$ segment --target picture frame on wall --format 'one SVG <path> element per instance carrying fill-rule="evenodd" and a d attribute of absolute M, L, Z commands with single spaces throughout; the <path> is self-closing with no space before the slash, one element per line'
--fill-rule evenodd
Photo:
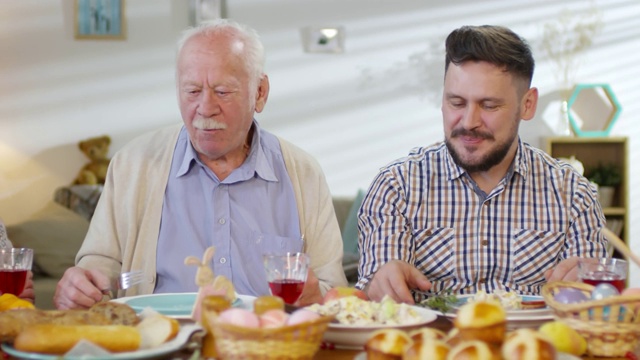
<path fill-rule="evenodd" d="M 125 40 L 126 34 L 125 0 L 75 0 L 74 15 L 75 38 L 77 39 L 106 40 Z"/>

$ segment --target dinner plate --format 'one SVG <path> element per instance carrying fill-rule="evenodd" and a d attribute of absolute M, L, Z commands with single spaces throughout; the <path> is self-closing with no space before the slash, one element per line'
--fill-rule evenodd
<path fill-rule="evenodd" d="M 547 306 L 543 308 L 535 309 L 511 309 L 506 311 L 508 321 L 532 320 L 545 319 L 553 319 L 553 310 Z M 454 306 L 452 310 L 444 315 L 450 317 L 455 317 L 457 310 L 463 305 L 467 303 L 470 298 L 473 298 L 473 295 L 457 295 L 458 301 Z M 523 301 L 542 301 L 545 299 L 541 296 L 533 296 L 525 295 L 521 297 Z"/>
<path fill-rule="evenodd" d="M 171 353 L 178 351 L 184 346 L 195 331 L 203 330 L 201 326 L 194 324 L 181 326 L 179 334 L 172 340 L 152 349 L 140 350 L 132 352 L 113 353 L 108 355 L 92 356 L 87 355 L 79 356 L 65 356 L 42 354 L 26 352 L 17 350 L 11 345 L 4 343 L 1 346 L 2 350 L 13 358 L 29 360 L 58 360 L 62 359 L 73 360 L 96 360 L 147 359 L 162 358 Z"/>
<path fill-rule="evenodd" d="M 401 329 L 407 331 L 422 327 L 431 322 L 436 320 L 438 313 L 430 309 L 416 306 L 411 307 L 420 315 L 421 319 L 419 322 L 408 325 L 373 325 L 369 326 L 355 325 L 350 325 L 335 323 L 330 323 L 323 337 L 324 342 L 329 343 L 337 347 L 344 348 L 362 349 L 365 343 L 371 334 L 378 329 L 391 328 Z"/>
<path fill-rule="evenodd" d="M 127 304 L 139 313 L 146 308 L 150 308 L 164 315 L 180 319 L 185 319 L 190 318 L 192 310 L 197 294 L 198 293 L 166 293 L 162 294 L 155 294 L 141 295 L 129 297 L 125 297 L 112 300 L 113 301 Z M 238 295 L 232 306 L 241 308 L 244 301 L 248 301 L 253 302 L 254 297 L 245 295 Z"/>
<path fill-rule="evenodd" d="M 537 309 L 507 310 L 507 330 L 514 330 L 520 328 L 536 328 L 546 322 L 554 319 L 553 311 L 548 307 Z M 452 310 L 444 314 L 446 317 L 455 318 L 456 314 L 458 308 L 466 303 L 474 295 L 457 295 L 458 303 L 454 305 Z M 543 297 L 539 296 L 531 296 L 525 295 L 521 297 L 525 301 L 536 301 L 543 300 Z"/>
<path fill-rule="evenodd" d="M 557 355 L 556 360 L 580 360 L 580 358 L 576 356 L 570 354 L 559 352 L 561 353 L 557 353 Z M 354 360 L 367 360 L 367 356 L 366 352 L 362 352 L 357 354 L 354 358 Z"/>

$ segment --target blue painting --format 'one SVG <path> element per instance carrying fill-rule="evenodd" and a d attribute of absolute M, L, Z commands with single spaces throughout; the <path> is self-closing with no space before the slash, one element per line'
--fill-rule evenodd
<path fill-rule="evenodd" d="M 125 39 L 124 0 L 76 0 L 75 19 L 76 17 L 76 38 L 81 39 Z"/>

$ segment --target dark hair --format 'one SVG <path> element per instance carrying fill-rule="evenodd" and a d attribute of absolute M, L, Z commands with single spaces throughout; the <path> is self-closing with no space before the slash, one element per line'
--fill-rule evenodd
<path fill-rule="evenodd" d="M 528 82 L 530 87 L 535 65 L 531 50 L 527 42 L 508 28 L 500 26 L 484 25 L 482 26 L 463 26 L 450 33 L 446 40 L 446 51 L 445 74 L 450 63 L 459 65 L 467 61 L 484 61 L 503 68 L 507 72 Z"/>

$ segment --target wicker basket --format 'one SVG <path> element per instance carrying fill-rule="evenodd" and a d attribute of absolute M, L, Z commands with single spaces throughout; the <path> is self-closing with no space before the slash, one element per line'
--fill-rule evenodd
<path fill-rule="evenodd" d="M 589 298 L 594 286 L 588 284 L 573 282 L 558 281 L 545 284 L 542 289 L 542 294 L 547 304 L 553 311 L 557 319 L 566 323 L 584 336 L 588 345 L 587 352 L 589 356 L 622 357 L 629 351 L 634 351 L 640 338 L 640 308 L 633 309 L 634 302 L 640 304 L 640 295 L 633 295 L 615 296 L 600 300 L 592 300 L 570 304 L 564 304 L 557 301 L 553 298 L 561 289 L 572 288 L 581 291 Z"/>
<path fill-rule="evenodd" d="M 216 350 L 220 359 L 312 359 L 322 343 L 324 333 L 334 316 L 323 316 L 313 321 L 276 328 L 247 328 L 215 321 L 211 326 L 215 338 Z"/>

